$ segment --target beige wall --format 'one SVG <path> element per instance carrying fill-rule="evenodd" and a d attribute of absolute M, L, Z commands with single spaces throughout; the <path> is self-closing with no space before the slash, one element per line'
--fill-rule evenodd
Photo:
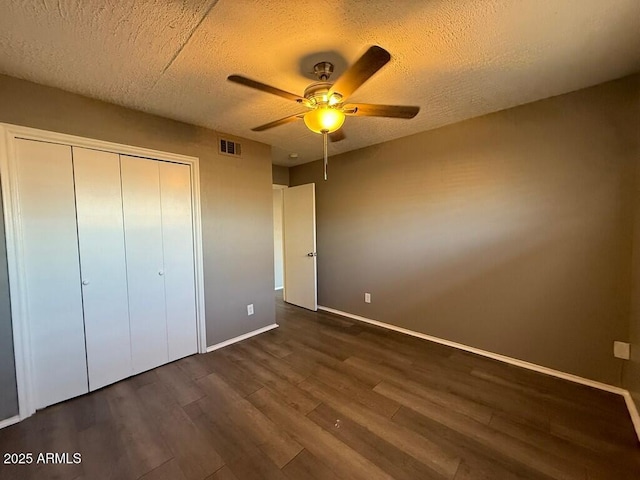
<path fill-rule="evenodd" d="M 272 179 L 273 184 L 289 186 L 289 180 L 290 176 L 289 171 L 289 167 L 287 167 L 276 165 L 272 165 L 272 175 L 273 181 Z"/>
<path fill-rule="evenodd" d="M 635 76 L 330 158 L 330 180 L 322 182 L 320 161 L 291 168 L 291 186 L 315 181 L 317 190 L 319 304 L 487 350 L 616 385 L 621 383 L 622 361 L 612 357 L 612 342 L 629 337 L 630 261 L 632 238 L 633 173 L 637 156 L 637 108 L 629 102 L 640 77 Z M 372 293 L 372 304 L 364 304 L 363 292 Z M 346 130 L 350 121 L 373 122 L 377 119 L 347 119 Z"/>
<path fill-rule="evenodd" d="M 199 157 L 200 163 L 207 335 L 207 343 L 211 345 L 276 322 L 273 289 L 272 178 L 270 146 L 242 139 L 242 159 L 218 154 L 216 132 L 94 100 L 55 89 L 0 75 L 0 122 L 10 123 L 81 136 Z M 0 291 L 0 305 L 8 304 L 7 291 Z M 255 307 L 255 314 L 248 318 L 246 307 L 251 302 Z M 5 284 L 6 274 L 0 271 L 0 288 Z M 8 385 L 2 382 L 0 389 Z"/>
<path fill-rule="evenodd" d="M 630 330 L 631 356 L 630 361 L 624 363 L 623 386 L 630 391 L 640 411 L 640 80 L 635 84 L 635 95 L 630 104 L 635 109 L 636 115 L 635 119 L 636 133 L 636 171 L 635 204 L 633 247 L 632 268 L 633 268 L 630 322 Z"/>

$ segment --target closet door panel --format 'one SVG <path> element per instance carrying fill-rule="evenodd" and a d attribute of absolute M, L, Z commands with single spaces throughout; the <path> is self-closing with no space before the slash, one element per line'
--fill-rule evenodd
<path fill-rule="evenodd" d="M 122 186 L 129 303 L 132 360 L 134 373 L 139 373 L 168 362 L 167 332 L 163 274 L 162 227 L 158 161 L 149 160 L 121 155 Z"/>
<path fill-rule="evenodd" d="M 89 381 L 90 390 L 94 390 L 132 375 L 124 233 L 119 154 L 73 147 L 73 152 L 79 244 Z"/>
<path fill-rule="evenodd" d="M 165 290 L 167 319 L 169 362 L 197 352 L 197 336 L 194 258 L 190 165 L 159 162 L 160 172 L 164 261 L 165 271 Z"/>
<path fill-rule="evenodd" d="M 84 393 L 88 392 L 86 356 L 83 319 L 71 147 L 28 140 L 16 140 L 17 168 L 17 179 L 24 264 L 23 272 L 26 290 L 26 297 L 36 408 L 41 408 Z"/>

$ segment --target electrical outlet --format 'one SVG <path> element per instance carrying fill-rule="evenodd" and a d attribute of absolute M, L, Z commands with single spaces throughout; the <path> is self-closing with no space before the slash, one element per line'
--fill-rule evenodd
<path fill-rule="evenodd" d="M 247 304 L 247 313 L 249 316 L 254 314 L 254 306 L 253 304 L 249 304 L 248 306 Z"/>
<path fill-rule="evenodd" d="M 627 360 L 630 358 L 630 344 L 625 342 L 614 341 L 614 357 Z"/>
<path fill-rule="evenodd" d="M 369 293 L 365 293 L 364 295 L 364 299 L 365 303 L 371 303 L 371 294 Z"/>

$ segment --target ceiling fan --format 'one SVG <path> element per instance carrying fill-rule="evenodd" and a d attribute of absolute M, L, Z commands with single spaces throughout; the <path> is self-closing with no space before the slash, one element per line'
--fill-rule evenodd
<path fill-rule="evenodd" d="M 258 132 L 303 119 L 307 127 L 312 131 L 323 135 L 324 145 L 324 178 L 327 179 L 327 137 L 335 142 L 346 138 L 340 130 L 347 116 L 368 116 L 410 119 L 416 116 L 420 109 L 418 106 L 380 105 L 376 104 L 346 103 L 348 98 L 391 59 L 389 52 L 378 46 L 372 46 L 349 68 L 333 83 L 328 81 L 335 67 L 329 62 L 319 62 L 314 67 L 314 73 L 320 81 L 310 84 L 305 90 L 302 97 L 240 75 L 230 75 L 227 80 L 294 101 L 306 108 L 306 110 L 251 129 Z"/>

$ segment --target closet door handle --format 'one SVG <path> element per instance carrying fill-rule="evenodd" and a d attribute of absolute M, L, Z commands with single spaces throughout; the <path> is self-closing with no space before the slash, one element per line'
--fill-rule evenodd
<path fill-rule="evenodd" d="M 159 276 L 163 276 L 164 274 L 164 270 L 159 270 L 158 274 Z"/>
<path fill-rule="evenodd" d="M 82 285 L 85 286 L 90 284 L 89 280 L 82 280 Z"/>

